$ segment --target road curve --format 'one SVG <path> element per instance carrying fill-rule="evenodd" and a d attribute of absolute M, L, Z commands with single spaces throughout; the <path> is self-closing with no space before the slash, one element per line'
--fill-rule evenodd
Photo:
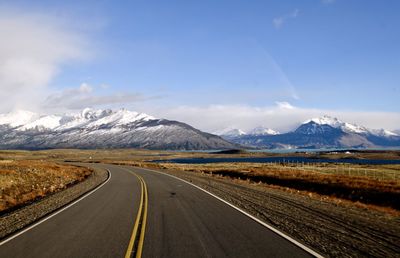
<path fill-rule="evenodd" d="M 145 225 L 142 234 L 143 246 L 142 257 L 310 257 L 310 254 L 273 232 L 254 220 L 204 192 L 175 178 L 162 174 L 138 168 L 96 164 L 91 166 L 109 169 L 112 176 L 108 183 L 74 205 L 0 246 L 0 257 L 125 257 L 130 245 L 135 249 L 139 241 L 134 242 L 134 227 L 138 217 L 143 217 L 138 227 Z M 142 212 L 142 216 L 138 216 L 143 192 L 143 183 L 147 186 L 148 198 L 146 213 Z M 140 230 L 137 230 L 137 240 L 140 236 Z"/>

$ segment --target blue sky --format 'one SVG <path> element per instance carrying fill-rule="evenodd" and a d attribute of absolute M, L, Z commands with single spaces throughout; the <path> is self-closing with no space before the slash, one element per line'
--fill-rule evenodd
<path fill-rule="evenodd" d="M 86 103 L 94 108 L 125 107 L 158 116 L 185 121 L 209 131 L 225 126 L 246 127 L 261 125 L 284 130 L 308 116 L 328 113 L 341 118 L 379 128 L 381 124 L 392 129 L 400 129 L 400 34 L 399 1 L 357 0 L 249 1 L 219 0 L 183 1 L 66 1 L 62 4 L 57 1 L 0 1 L 0 12 L 19 22 L 17 27 L 31 31 L 43 27 L 42 35 L 44 50 L 28 49 L 27 53 L 45 51 L 45 45 L 52 40 L 50 47 L 59 44 L 62 51 L 37 62 L 52 69 L 45 75 L 34 75 L 38 80 L 35 87 L 40 90 L 36 103 L 28 104 L 44 111 L 79 109 Z M 55 30 L 59 35 L 58 40 L 50 38 Z M 21 102 L 19 93 L 12 102 Z M 220 113 L 222 118 L 214 114 L 208 116 L 203 113 Z M 1 109 L 13 108 L 11 102 Z M 2 81 L 10 85 L 10 77 Z M 34 39 L 21 37 L 27 42 Z M 38 58 L 29 56 L 29 60 Z"/>

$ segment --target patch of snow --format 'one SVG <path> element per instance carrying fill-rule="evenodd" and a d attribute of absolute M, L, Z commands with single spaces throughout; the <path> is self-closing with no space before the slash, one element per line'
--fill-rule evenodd
<path fill-rule="evenodd" d="M 60 126 L 60 122 L 62 118 L 62 116 L 50 115 L 48 116 L 43 116 L 36 120 L 32 122 L 26 124 L 18 128 L 18 130 L 26 130 L 38 128 L 38 129 L 42 128 L 47 129 L 53 129 L 59 126 Z"/>
<path fill-rule="evenodd" d="M 395 136 L 400 136 L 398 133 L 383 129 L 374 129 L 369 131 L 372 131 L 370 132 L 378 136 L 388 137 Z"/>
<path fill-rule="evenodd" d="M 336 118 L 333 118 L 327 115 L 324 115 L 324 116 L 317 118 L 313 118 L 308 120 L 302 123 L 305 124 L 306 124 L 310 122 L 313 122 L 317 124 L 324 125 L 329 125 L 336 128 L 341 126 L 344 123 Z"/>
<path fill-rule="evenodd" d="M 93 126 L 97 126 L 101 125 L 110 124 L 119 126 L 129 124 L 138 121 L 148 121 L 156 118 L 152 117 L 143 113 L 140 113 L 123 109 L 117 111 L 108 113 L 100 118 L 90 123 L 89 127 Z M 100 114 L 101 115 L 96 115 L 98 116 L 102 115 Z"/>
<path fill-rule="evenodd" d="M 360 126 L 348 123 L 344 123 L 344 125 L 340 126 L 341 129 L 346 132 L 363 133 L 368 133 L 369 131 L 368 129 L 362 126 Z"/>
<path fill-rule="evenodd" d="M 251 135 L 259 136 L 262 135 L 276 135 L 280 133 L 272 129 L 260 126 L 249 131 L 248 134 Z"/>
<path fill-rule="evenodd" d="M 306 121 L 302 124 L 306 124 L 312 122 L 313 122 L 320 125 L 327 125 L 331 126 L 335 128 L 339 128 L 345 132 L 352 133 L 369 133 L 370 131 L 366 128 L 362 126 L 357 125 L 344 122 L 336 118 L 331 117 L 326 115 L 323 116 L 318 118 L 314 118 Z"/>
<path fill-rule="evenodd" d="M 245 133 L 243 130 L 231 127 L 230 127 L 214 132 L 213 134 L 221 136 L 232 136 L 230 137 L 246 135 L 246 131 Z"/>

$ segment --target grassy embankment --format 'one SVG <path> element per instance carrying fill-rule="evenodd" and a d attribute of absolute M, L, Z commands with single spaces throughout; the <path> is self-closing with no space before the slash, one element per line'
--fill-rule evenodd
<path fill-rule="evenodd" d="M 93 172 L 86 168 L 72 166 L 70 165 L 61 165 L 54 162 L 33 160 L 7 160 L 1 159 L 0 164 L 0 215 L 8 211 L 46 196 L 47 195 L 57 192 L 67 187 L 83 180 Z"/>

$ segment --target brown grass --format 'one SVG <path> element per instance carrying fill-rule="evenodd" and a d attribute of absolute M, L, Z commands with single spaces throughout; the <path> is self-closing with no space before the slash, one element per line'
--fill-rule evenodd
<path fill-rule="evenodd" d="M 45 196 L 61 190 L 67 187 L 83 180 L 89 176 L 93 172 L 86 168 L 79 167 L 68 165 L 61 165 L 54 162 L 49 162 L 29 160 L 21 160 L 17 161 L 11 160 L 0 160 L 0 213 L 2 213 L 41 198 Z"/>
<path fill-rule="evenodd" d="M 189 171 L 217 175 L 234 179 L 246 180 L 253 183 L 261 183 L 271 185 L 328 196 L 360 203 L 376 205 L 400 210 L 400 180 L 390 179 L 382 180 L 365 176 L 342 175 L 331 173 L 322 173 L 318 171 L 302 170 L 295 168 L 278 165 L 243 163 L 193 164 L 179 164 L 163 163 L 158 165 L 161 168 Z M 390 169 L 396 169 L 400 173 L 400 166 L 391 166 Z M 146 166 L 146 164 L 135 164 L 136 162 L 129 162 L 133 165 L 140 166 Z M 149 164 L 150 167 L 155 164 Z"/>

